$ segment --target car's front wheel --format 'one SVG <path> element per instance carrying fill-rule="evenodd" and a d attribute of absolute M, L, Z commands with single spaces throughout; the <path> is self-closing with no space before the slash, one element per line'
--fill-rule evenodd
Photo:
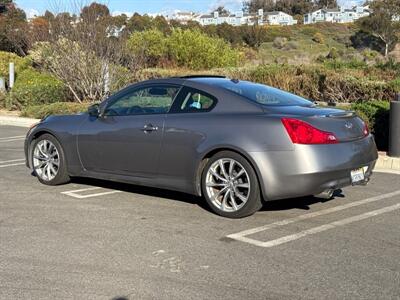
<path fill-rule="evenodd" d="M 253 168 L 245 158 L 234 152 L 228 151 L 224 151 L 216 154 L 208 161 L 204 169 L 202 177 L 202 188 L 203 194 L 211 210 L 222 216 L 230 218 L 240 218 L 248 216 L 259 210 L 262 206 L 262 202 L 259 185 L 256 174 Z"/>
<path fill-rule="evenodd" d="M 53 136 L 49 134 L 43 134 L 38 139 L 34 140 L 32 149 L 31 154 L 32 155 L 31 159 L 34 173 L 40 182 L 47 185 L 57 185 L 65 183 L 69 181 L 65 157 L 63 150 L 60 144 L 57 139 Z"/>

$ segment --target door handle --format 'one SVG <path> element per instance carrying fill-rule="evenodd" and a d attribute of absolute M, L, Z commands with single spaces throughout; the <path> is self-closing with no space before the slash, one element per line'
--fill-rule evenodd
<path fill-rule="evenodd" d="M 158 127 L 156 126 L 151 125 L 153 124 L 146 124 L 148 125 L 144 125 L 143 129 L 141 130 L 146 133 L 148 132 L 157 131 L 158 129 Z"/>

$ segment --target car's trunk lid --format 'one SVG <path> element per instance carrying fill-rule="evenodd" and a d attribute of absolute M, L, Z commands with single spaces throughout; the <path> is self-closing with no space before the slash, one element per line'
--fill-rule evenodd
<path fill-rule="evenodd" d="M 305 121 L 319 130 L 330 132 L 336 135 L 339 142 L 344 142 L 359 139 L 365 137 L 364 128 L 364 123 L 354 112 L 330 108 L 324 108 L 313 106 L 279 106 L 271 107 L 266 108 L 266 112 L 269 113 L 282 115 L 282 117 L 293 118 Z"/>

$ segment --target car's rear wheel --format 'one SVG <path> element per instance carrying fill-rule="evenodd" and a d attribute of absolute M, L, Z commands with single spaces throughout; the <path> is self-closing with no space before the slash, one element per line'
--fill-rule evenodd
<path fill-rule="evenodd" d="M 57 185 L 62 184 L 68 182 L 70 178 L 69 178 L 67 170 L 65 156 L 62 148 L 60 144 L 55 137 L 49 134 L 45 134 L 36 139 L 33 143 L 33 147 L 31 152 L 32 156 L 32 164 L 34 173 L 40 182 L 47 185 Z"/>
<path fill-rule="evenodd" d="M 204 169 L 202 177 L 202 188 L 203 194 L 211 210 L 222 216 L 230 218 L 241 218 L 253 214 L 262 207 L 262 201 L 257 177 L 253 168 L 245 158 L 235 152 L 227 151 L 222 151 L 213 156 L 207 163 Z"/>

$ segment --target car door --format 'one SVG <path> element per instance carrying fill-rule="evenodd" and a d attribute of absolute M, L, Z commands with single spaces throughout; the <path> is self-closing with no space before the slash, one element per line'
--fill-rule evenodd
<path fill-rule="evenodd" d="M 174 187 L 187 192 L 192 192 L 194 178 L 193 178 L 198 160 L 199 152 L 198 154 L 199 147 L 207 138 L 207 132 L 211 132 L 217 129 L 215 118 L 211 118 L 208 112 L 212 111 L 217 104 L 217 98 L 205 92 L 189 87 L 183 87 L 166 118 L 164 128 L 164 132 L 162 148 L 162 155 L 160 156 L 158 176 L 165 185 L 172 184 Z"/>
<path fill-rule="evenodd" d="M 107 103 L 101 116 L 97 117 L 88 116 L 86 121 L 80 127 L 77 144 L 82 165 L 86 170 L 91 171 L 143 177 L 150 177 L 156 175 L 165 117 L 172 104 L 175 97 L 179 90 L 180 86 L 161 84 L 154 84 L 134 88 L 111 100 Z"/>

